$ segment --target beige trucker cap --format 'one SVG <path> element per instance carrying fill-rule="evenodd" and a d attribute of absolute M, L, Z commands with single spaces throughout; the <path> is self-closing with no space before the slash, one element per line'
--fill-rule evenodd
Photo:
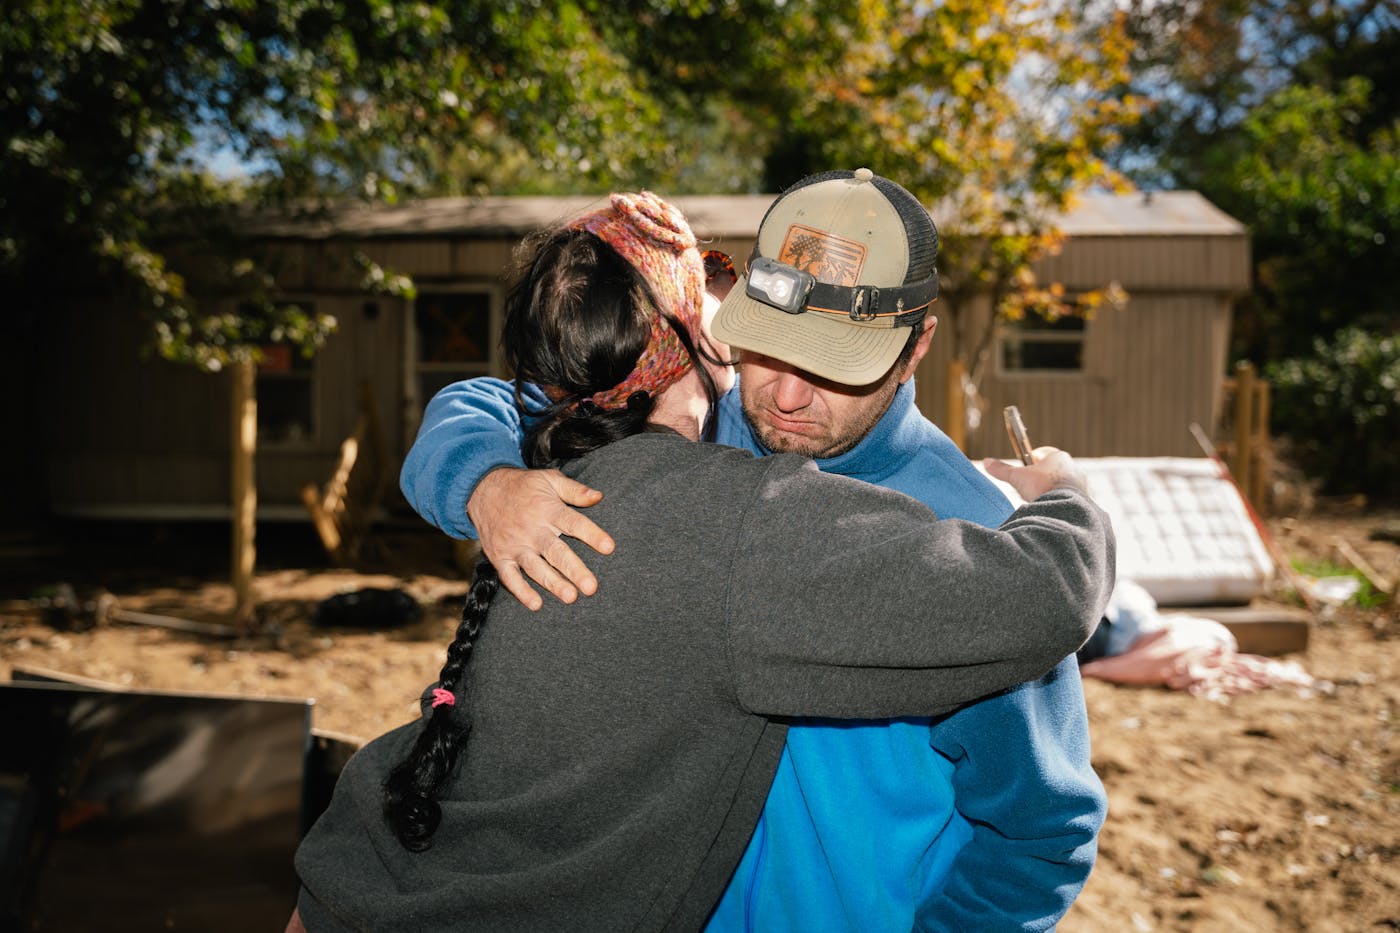
<path fill-rule="evenodd" d="M 925 207 L 904 188 L 864 168 L 853 171 L 834 171 L 806 177 L 783 192 L 768 210 L 760 225 L 757 241 L 738 282 L 721 305 L 712 324 L 714 337 L 737 348 L 769 356 L 828 380 L 849 385 L 866 385 L 881 378 L 889 371 L 936 296 L 938 233 Z"/>

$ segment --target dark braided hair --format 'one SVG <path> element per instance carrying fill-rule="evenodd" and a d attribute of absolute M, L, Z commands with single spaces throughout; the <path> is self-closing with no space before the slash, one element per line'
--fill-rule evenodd
<path fill-rule="evenodd" d="M 526 464 L 535 467 L 568 461 L 620 439 L 646 431 L 657 399 L 645 390 L 633 393 L 622 408 L 603 410 L 588 397 L 618 385 L 632 372 L 647 345 L 655 303 L 641 274 L 614 250 L 590 232 L 564 228 L 525 241 L 526 266 L 508 294 L 502 342 L 508 363 L 516 374 L 516 403 L 530 419 L 522 449 Z M 429 848 L 442 815 L 438 797 L 454 770 L 471 728 L 464 707 L 445 704 L 426 710 L 422 729 L 410 754 L 391 771 L 384 784 L 384 810 L 390 827 L 406 849 L 417 852 Z M 467 662 L 500 581 L 494 567 L 485 559 L 477 565 L 475 579 L 437 683 L 463 704 Z M 718 391 L 689 332 L 680 322 L 667 318 L 702 378 L 711 406 L 704 439 L 713 439 Z M 542 410 L 527 411 L 518 385 L 525 382 L 551 387 L 559 397 Z"/>
<path fill-rule="evenodd" d="M 453 771 L 461 748 L 469 731 L 455 705 L 444 704 L 430 708 L 412 752 L 389 773 L 384 784 L 385 813 L 391 828 L 405 848 L 417 852 L 428 849 L 441 818 L 441 810 L 437 800 L 441 789 Z M 441 688 L 458 694 L 475 640 L 499 585 L 499 577 L 490 562 L 483 560 L 478 564 L 473 585 L 468 594 L 454 639 L 447 649 L 447 658 L 437 680 Z"/>

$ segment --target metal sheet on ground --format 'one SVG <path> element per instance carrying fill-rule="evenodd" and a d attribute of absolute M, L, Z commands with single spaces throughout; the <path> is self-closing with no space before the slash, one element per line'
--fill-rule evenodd
<path fill-rule="evenodd" d="M 281 928 L 292 910 L 298 885 L 291 861 L 302 831 L 312 704 L 309 700 L 249 698 L 99 689 L 91 686 L 36 681 L 0 684 L 0 886 L 1 926 L 32 930 L 147 931 L 151 930 L 228 931 Z"/>

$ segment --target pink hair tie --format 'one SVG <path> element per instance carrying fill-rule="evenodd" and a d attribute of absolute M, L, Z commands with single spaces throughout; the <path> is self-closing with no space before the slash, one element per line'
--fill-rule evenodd
<path fill-rule="evenodd" d="M 441 705 L 446 705 L 451 706 L 455 705 L 455 696 L 450 690 L 440 688 L 434 688 L 432 693 L 433 697 L 431 705 L 434 709 Z"/>

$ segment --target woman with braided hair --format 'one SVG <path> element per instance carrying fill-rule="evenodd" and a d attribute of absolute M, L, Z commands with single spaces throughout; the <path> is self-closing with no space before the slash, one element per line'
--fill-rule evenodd
<path fill-rule="evenodd" d="M 303 885 L 292 930 L 693 930 L 702 927 L 748 842 L 782 751 L 786 717 L 878 718 L 933 715 L 1046 672 L 1085 641 L 1107 597 L 1112 575 L 1111 533 L 1062 452 L 1003 474 L 1029 502 L 998 529 L 936 519 L 925 507 L 896 493 L 820 472 L 800 456 L 753 456 L 699 441 L 732 374 L 705 326 L 703 267 L 693 234 L 676 208 L 648 193 L 626 195 L 528 243 L 519 278 L 509 293 L 503 343 L 518 383 L 539 386 L 547 403 L 532 408 L 516 389 L 527 419 L 526 463 L 554 466 L 605 494 L 596 507 L 622 544 L 600 565 L 597 595 L 533 613 L 499 589 L 494 570 L 482 563 L 439 679 L 424 692 L 424 717 L 371 742 L 346 765 L 330 806 L 302 843 L 296 862 Z"/>

